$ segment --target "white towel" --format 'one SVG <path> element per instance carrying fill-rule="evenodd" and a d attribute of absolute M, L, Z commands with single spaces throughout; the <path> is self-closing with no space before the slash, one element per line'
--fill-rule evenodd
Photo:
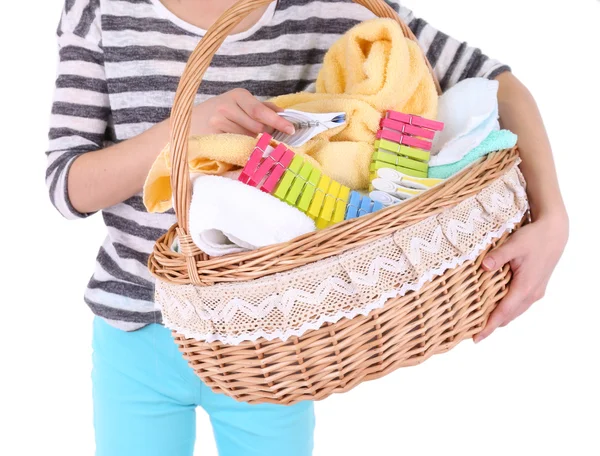
<path fill-rule="evenodd" d="M 436 134 L 432 144 L 430 166 L 438 166 L 453 163 L 459 161 L 469 152 L 480 144 L 493 130 L 499 130 L 497 93 L 499 85 L 498 81 L 484 78 L 468 78 L 458 83 L 446 92 L 439 98 L 438 115 L 438 120 L 445 123 L 444 130 Z"/>
<path fill-rule="evenodd" d="M 273 244 L 289 241 L 303 234 L 317 230 L 314 221 L 299 210 L 260 190 L 235 180 L 219 176 L 198 176 L 193 183 L 193 190 L 189 216 L 190 235 L 197 246 L 211 257 L 251 250 Z"/>

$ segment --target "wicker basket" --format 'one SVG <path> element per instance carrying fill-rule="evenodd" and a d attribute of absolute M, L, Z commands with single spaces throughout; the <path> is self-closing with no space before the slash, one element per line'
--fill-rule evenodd
<path fill-rule="evenodd" d="M 508 266 L 494 273 L 483 271 L 480 267 L 483 256 L 493 247 L 504 242 L 511 232 L 523 223 L 527 210 L 524 182 L 517 168 L 518 156 L 516 149 L 495 152 L 441 185 L 405 203 L 276 245 L 241 254 L 210 258 L 194 245 L 188 233 L 188 214 L 191 194 L 187 158 L 187 145 L 194 97 L 213 56 L 231 29 L 251 11 L 271 0 L 242 0 L 226 12 L 210 29 L 190 57 L 179 84 L 172 112 L 172 136 L 173 163 L 171 181 L 174 192 L 174 206 L 178 222 L 158 240 L 149 261 L 149 269 L 157 279 L 157 294 L 169 292 L 174 300 L 186 300 L 194 318 L 202 311 L 203 301 L 189 296 L 242 284 L 250 287 L 263 281 L 312 268 L 326 270 L 332 259 L 369 252 L 391 240 L 399 245 L 410 240 L 415 229 L 426 230 L 453 213 L 455 226 L 476 226 L 471 214 L 460 223 L 460 210 L 477 201 L 482 205 L 477 214 L 485 214 L 486 223 L 477 229 L 478 242 L 461 240 L 459 229 L 455 242 L 448 249 L 460 250 L 465 256 L 436 258 L 420 283 L 411 287 L 407 278 L 388 276 L 393 282 L 385 292 L 361 291 L 353 302 L 357 310 L 349 318 L 315 319 L 319 324 L 300 334 L 282 338 L 265 337 L 232 343 L 187 337 L 174 330 L 175 341 L 190 365 L 208 386 L 240 401 L 292 404 L 302 400 L 321 400 L 333 393 L 348 391 L 363 381 L 379 378 L 401 367 L 419 364 L 434 354 L 443 353 L 481 330 L 492 310 L 506 292 L 512 275 Z M 383 0 L 355 0 L 379 16 L 397 19 L 406 37 L 416 38 Z M 180 326 L 186 326 L 186 315 L 163 307 L 163 315 L 181 319 Z M 510 208 L 496 213 L 496 200 L 503 199 Z M 179 240 L 180 254 L 171 250 L 175 238 Z M 498 185 L 509 192 L 503 198 L 498 197 Z"/>

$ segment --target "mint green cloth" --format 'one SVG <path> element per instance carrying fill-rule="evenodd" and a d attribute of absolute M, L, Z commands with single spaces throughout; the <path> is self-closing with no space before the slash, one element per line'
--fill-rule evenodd
<path fill-rule="evenodd" d="M 437 166 L 430 166 L 428 172 L 428 177 L 435 178 L 446 179 L 456 174 L 482 157 L 492 152 L 511 148 L 515 146 L 517 141 L 517 135 L 508 130 L 500 130 L 498 131 L 492 131 L 481 144 L 473 149 L 458 162 Z"/>

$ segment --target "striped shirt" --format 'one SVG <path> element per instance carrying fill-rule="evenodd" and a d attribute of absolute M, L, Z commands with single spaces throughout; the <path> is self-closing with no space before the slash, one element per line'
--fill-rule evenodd
<path fill-rule="evenodd" d="M 49 135 L 46 179 L 52 203 L 63 216 L 74 219 L 90 216 L 79 212 L 70 204 L 67 188 L 67 178 L 71 164 L 78 156 L 136 136 L 169 116 L 179 78 L 189 55 L 205 31 L 183 21 L 171 13 L 157 0 L 67 0 L 57 32 L 60 58 Z M 244 87 L 261 99 L 312 89 L 326 51 L 349 28 L 374 16 L 368 10 L 347 0 L 282 0 L 271 4 L 257 24 L 247 31 L 229 36 L 212 61 L 198 92 L 197 103 L 237 87 Z M 175 221 L 174 213 L 149 214 L 145 209 L 140 194 L 102 211 L 108 234 L 98 253 L 95 270 L 83 297 L 94 313 L 121 329 L 133 330 L 161 319 L 153 304 L 153 279 L 147 269 L 147 260 L 155 242 Z M 406 8 L 390 1 L 416 35 L 444 90 L 467 77 L 494 77 L 509 68 L 497 61 L 435 29 Z"/>

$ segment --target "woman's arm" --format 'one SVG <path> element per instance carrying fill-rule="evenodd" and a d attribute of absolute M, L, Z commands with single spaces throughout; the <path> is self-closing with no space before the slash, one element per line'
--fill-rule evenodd
<path fill-rule="evenodd" d="M 492 314 L 484 330 L 473 339 L 478 342 L 491 334 L 496 328 L 507 324 L 522 313 L 543 296 L 550 277 L 564 249 L 568 235 L 568 219 L 559 188 L 550 146 L 539 111 L 531 94 L 510 71 L 509 67 L 496 60 L 489 58 L 479 50 L 451 37 L 436 29 L 404 7 L 396 0 L 390 0 L 413 31 L 432 66 L 444 91 L 465 78 L 476 77 L 494 78 L 500 82 L 498 97 L 501 125 L 518 135 L 522 161 L 521 168 L 526 179 L 533 222 L 518 231 L 503 245 L 489 254 L 484 260 L 483 267 L 488 270 L 496 270 L 509 263 L 514 274 L 509 292 Z"/>
<path fill-rule="evenodd" d="M 127 199 L 139 192 L 154 161 L 169 138 L 169 122 L 163 121 L 141 134 L 124 142 L 102 149 L 80 154 L 74 161 L 68 174 L 67 195 L 73 208 L 81 214 L 89 214 L 114 205 Z"/>
<path fill-rule="evenodd" d="M 154 161 L 170 138 L 168 120 L 159 123 L 138 136 L 110 147 L 104 147 L 104 139 L 111 112 L 105 69 L 98 10 L 94 16 L 74 16 L 65 10 L 58 31 L 59 56 L 58 73 L 51 120 L 46 178 L 51 200 L 60 213 L 67 218 L 80 218 L 123 201 L 139 192 Z M 289 131 L 293 126 L 274 112 L 277 108 L 260 102 L 245 90 L 237 89 L 209 100 L 193 108 L 191 134 L 205 134 L 226 132 L 254 135 L 269 127 Z M 89 0 L 79 0 L 82 4 L 74 10 L 81 11 L 89 5 Z"/>
<path fill-rule="evenodd" d="M 527 181 L 529 202 L 534 221 L 549 215 L 560 216 L 566 223 L 566 213 L 559 186 L 550 144 L 537 104 L 528 89 L 511 73 L 507 71 L 496 78 L 500 82 L 498 95 L 501 126 L 510 130 L 519 136 L 519 149 L 522 160 L 520 167 Z"/>
<path fill-rule="evenodd" d="M 500 74 L 510 70 L 508 66 L 499 61 L 489 57 L 476 47 L 470 46 L 465 42 L 455 38 L 437 29 L 422 18 L 416 16 L 413 11 L 406 7 L 404 1 L 394 0 L 387 0 L 394 8 L 416 36 L 419 44 L 431 65 L 443 91 L 445 91 L 463 79 L 475 77 L 494 78 Z"/>
<path fill-rule="evenodd" d="M 72 164 L 68 179 L 68 195 L 72 205 L 78 212 L 89 213 L 109 207 L 127 199 L 141 191 L 147 175 L 154 161 L 164 146 L 169 140 L 169 119 L 157 124 L 138 136 L 113 146 L 92 152 L 81 154 Z M 225 133 L 235 133 L 253 136 L 263 131 L 275 128 L 293 134 L 293 125 L 276 114 L 277 107 L 269 103 L 262 103 L 245 90 L 241 89 L 234 90 L 212 98 L 194 107 L 191 129 L 191 134 L 198 135 Z"/>
<path fill-rule="evenodd" d="M 52 202 L 62 215 L 71 219 L 85 217 L 96 211 L 112 206 L 131 197 L 140 191 L 153 162 L 170 138 L 168 120 L 161 122 L 138 136 L 109 147 L 104 147 L 105 134 L 109 123 L 111 109 L 105 71 L 99 10 L 97 5 L 92 15 L 75 14 L 77 11 L 90 10 L 91 0 L 77 0 L 77 7 L 64 10 L 58 30 L 59 60 L 47 155 L 46 181 Z M 270 128 L 291 132 L 293 125 L 277 115 L 275 106 L 260 102 L 245 90 L 236 89 L 195 106 L 192 118 L 191 133 L 200 135 L 225 132 L 253 135 Z"/>
<path fill-rule="evenodd" d="M 522 160 L 520 167 L 527 182 L 527 191 L 531 209 L 532 223 L 519 230 L 503 245 L 489 254 L 483 261 L 483 267 L 488 270 L 497 270 L 509 262 L 513 273 L 513 280 L 509 292 L 492 314 L 484 330 L 473 338 L 477 343 L 488 336 L 499 326 L 504 326 L 521 314 L 544 295 L 547 284 L 567 242 L 568 234 L 568 217 L 560 191 L 550 144 L 538 109 L 534 99 L 526 87 L 512 73 L 506 72 L 496 78 L 500 83 L 498 96 L 500 117 L 502 126 L 516 133 L 519 139 L 519 149 Z"/>

